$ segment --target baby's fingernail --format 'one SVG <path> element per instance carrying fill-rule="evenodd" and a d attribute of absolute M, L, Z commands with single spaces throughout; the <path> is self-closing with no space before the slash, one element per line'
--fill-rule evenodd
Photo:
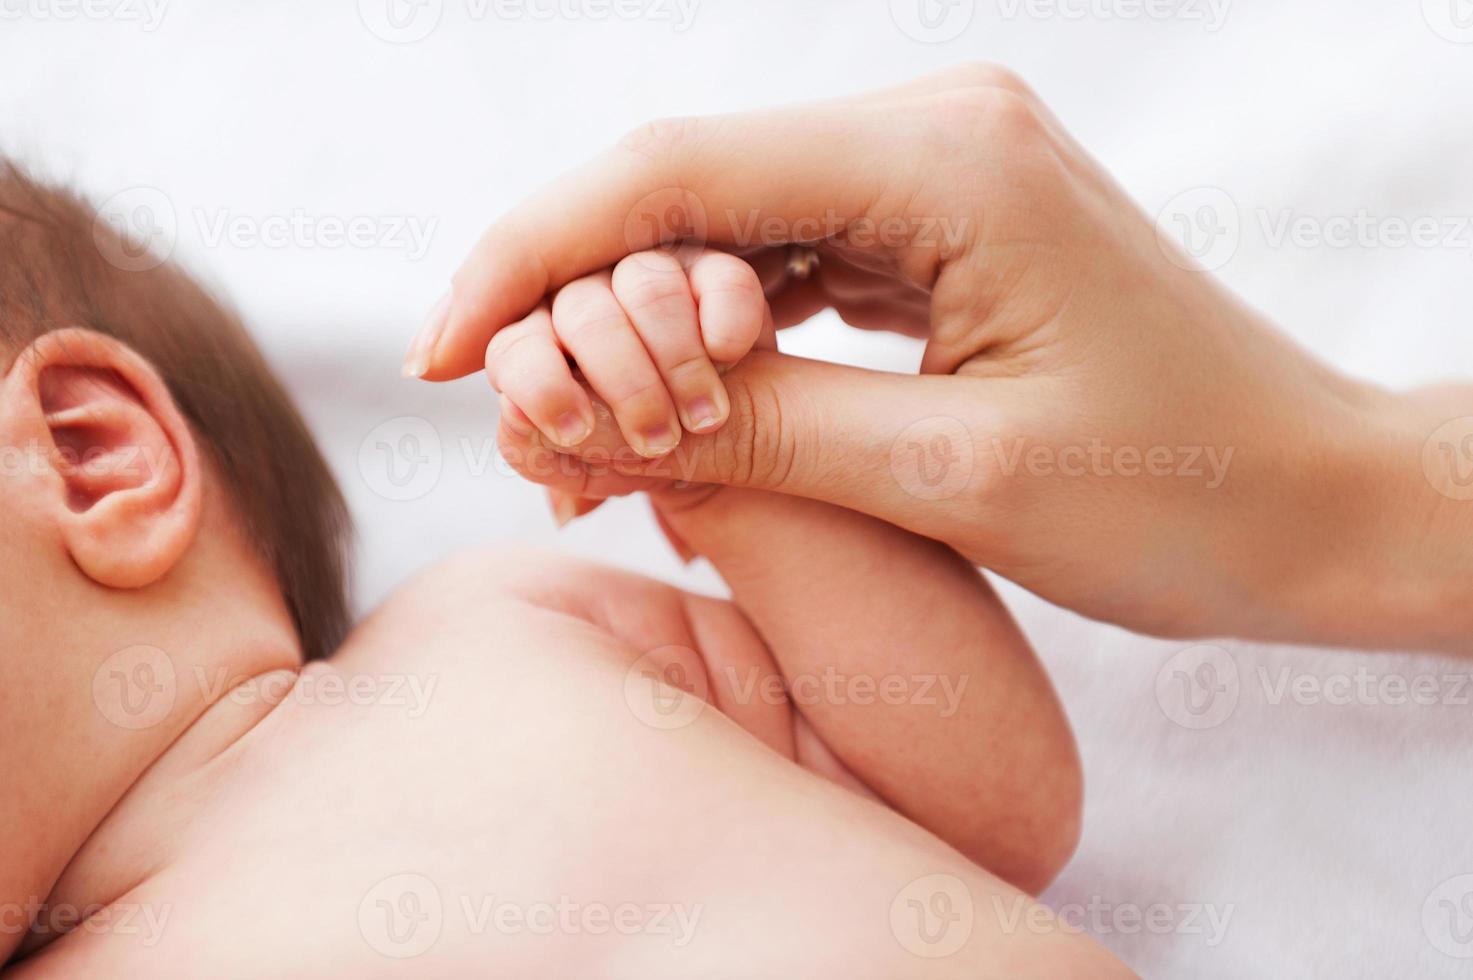
<path fill-rule="evenodd" d="M 414 379 L 423 377 L 429 369 L 435 349 L 448 321 L 451 303 L 451 294 L 447 292 L 434 306 L 416 335 L 406 355 L 401 372 L 405 378 Z"/>
<path fill-rule="evenodd" d="M 570 412 L 565 414 L 558 419 L 556 425 L 555 439 L 562 447 L 573 447 L 583 442 L 593 432 L 593 426 L 588 422 L 575 413 Z"/>
<path fill-rule="evenodd" d="M 679 442 L 679 434 L 666 423 L 643 430 L 640 434 L 639 444 L 633 447 L 643 456 L 647 458 L 658 458 L 666 455 L 673 451 Z"/>
<path fill-rule="evenodd" d="M 693 432 L 701 432 L 718 426 L 722 420 L 722 411 L 714 399 L 702 396 L 692 400 L 686 407 L 686 427 Z"/>
<path fill-rule="evenodd" d="M 555 520 L 559 528 L 564 528 L 578 516 L 579 507 L 577 498 L 557 491 L 549 491 L 549 499 Z"/>

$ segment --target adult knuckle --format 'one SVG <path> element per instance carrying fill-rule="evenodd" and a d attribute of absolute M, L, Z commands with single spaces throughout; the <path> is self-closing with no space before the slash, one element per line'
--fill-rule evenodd
<path fill-rule="evenodd" d="M 1043 123 L 1031 102 L 1013 92 L 997 88 L 969 88 L 942 94 L 934 99 L 929 116 L 929 122 L 934 134 L 947 144 L 1010 149 L 1026 145 L 1046 135 Z"/>
<path fill-rule="evenodd" d="M 955 71 L 955 80 L 960 86 L 1001 89 L 1023 96 L 1031 95 L 1031 89 L 1018 73 L 1007 67 L 994 62 L 978 61 L 959 66 Z"/>
<path fill-rule="evenodd" d="M 660 164 L 669 164 L 678 160 L 685 149 L 697 139 L 703 124 L 699 117 L 689 116 L 676 116 L 657 119 L 643 124 L 628 132 L 619 142 L 620 149 Z"/>

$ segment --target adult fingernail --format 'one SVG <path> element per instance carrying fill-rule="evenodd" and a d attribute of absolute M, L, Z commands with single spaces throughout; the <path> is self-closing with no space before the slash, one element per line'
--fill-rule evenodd
<path fill-rule="evenodd" d="M 662 424 L 645 429 L 640 433 L 639 444 L 634 447 L 642 456 L 649 458 L 658 458 L 666 455 L 673 451 L 679 442 L 679 435 L 669 424 Z"/>
<path fill-rule="evenodd" d="M 559 528 L 564 528 L 578 516 L 578 501 L 575 497 L 556 491 L 549 491 L 548 495 L 554 518 Z"/>
<path fill-rule="evenodd" d="M 554 437 L 558 444 L 566 448 L 575 446 L 583 442 L 593 432 L 593 426 L 587 421 L 574 412 L 566 413 L 557 420 Z"/>
<path fill-rule="evenodd" d="M 433 307 L 415 337 L 406 355 L 401 371 L 404 377 L 410 379 L 421 378 L 428 372 L 435 349 L 448 321 L 452 297 L 448 291 Z"/>

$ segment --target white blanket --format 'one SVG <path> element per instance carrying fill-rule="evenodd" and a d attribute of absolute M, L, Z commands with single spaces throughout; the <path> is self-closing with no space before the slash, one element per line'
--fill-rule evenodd
<path fill-rule="evenodd" d="M 465 545 L 538 543 L 617 563 L 702 588 L 717 587 L 709 571 L 679 567 L 637 502 L 618 502 L 559 536 L 537 492 L 494 466 L 494 402 L 479 379 L 439 388 L 398 380 L 401 349 L 484 223 L 536 186 L 651 116 L 730 110 L 842 94 L 980 57 L 1015 66 L 1153 216 L 1185 191 L 1207 185 L 1240 223 L 1218 274 L 1340 369 L 1396 385 L 1473 372 L 1473 172 L 1473 46 L 1465 0 L 1297 2 L 1209 0 L 639 0 L 598 21 L 599 0 L 425 0 L 391 23 L 384 1 L 102 0 L 86 14 L 65 0 L 2 0 L 0 30 L 0 139 L 5 149 L 104 198 L 146 202 L 179 256 L 234 297 L 310 417 L 351 498 L 359 524 L 358 605 L 368 607 L 413 570 Z M 1469 664 L 1448 660 L 1309 651 L 1231 643 L 1170 661 L 1188 645 L 1143 639 L 1078 619 L 1008 587 L 1004 590 L 1061 688 L 1082 745 L 1089 787 L 1084 845 L 1046 899 L 1150 976 L 1468 976 L 1473 950 L 1473 864 Z M 903 370 L 916 364 L 915 346 L 890 338 L 856 336 L 825 320 L 787 337 L 788 350 Z M 1433 219 L 1437 242 L 1398 247 L 1390 219 Z M 1399 683 L 1434 693 L 1437 705 L 1396 704 Z M 1365 246 L 1314 240 L 1368 227 Z M 381 463 L 386 451 L 402 464 L 396 484 Z"/>

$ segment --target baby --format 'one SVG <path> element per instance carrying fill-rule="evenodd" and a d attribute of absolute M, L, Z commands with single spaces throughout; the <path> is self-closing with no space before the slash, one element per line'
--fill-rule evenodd
<path fill-rule="evenodd" d="M 466 556 L 408 583 L 342 642 L 344 506 L 298 416 L 236 321 L 175 268 L 114 261 L 124 247 L 81 203 L 8 169 L 0 177 L 0 482 L 0 585 L 6 598 L 0 707 L 7 739 L 0 761 L 0 957 L 8 977 L 773 976 L 1111 976 L 1126 971 L 1029 900 L 1066 861 L 1079 831 L 1079 768 L 1067 727 L 1043 671 L 983 579 L 948 549 L 850 511 L 752 492 L 681 490 L 640 479 L 680 547 L 710 559 L 732 587 L 734 602 L 694 595 L 633 575 L 543 555 Z M 533 320 L 557 337 L 574 330 L 577 368 L 644 456 L 674 449 L 681 432 L 722 426 L 727 408 L 714 367 L 763 338 L 761 287 L 723 256 L 725 285 L 709 289 L 695 267 L 652 254 L 632 268 L 570 286 Z M 582 446 L 611 437 L 591 403 L 574 433 L 543 386 L 578 384 L 558 347 L 512 338 L 492 358 L 508 455 L 571 501 L 580 478 L 538 448 L 541 425 Z M 617 318 L 653 292 L 652 276 L 680 318 L 627 322 Z M 626 324 L 661 374 L 658 389 L 629 378 L 637 357 Z M 694 326 L 704 363 L 682 364 Z M 664 432 L 648 410 L 670 398 Z"/>

